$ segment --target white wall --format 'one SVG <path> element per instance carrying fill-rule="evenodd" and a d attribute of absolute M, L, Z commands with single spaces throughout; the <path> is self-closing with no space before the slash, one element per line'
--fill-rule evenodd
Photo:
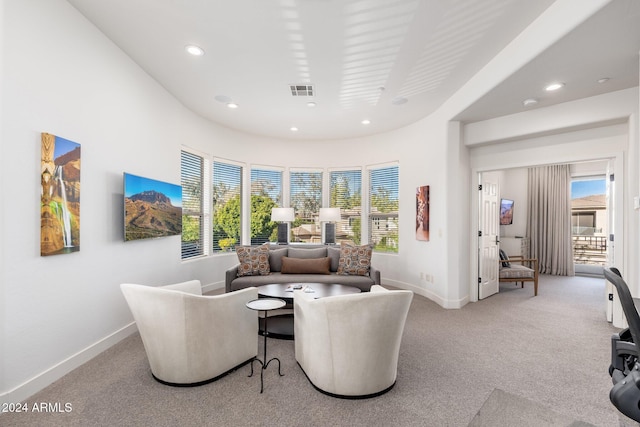
<path fill-rule="evenodd" d="M 3 327 L 1 336 L 0 401 L 20 401 L 132 331 L 130 315 L 118 287 L 121 282 L 157 284 L 197 278 L 210 288 L 223 286 L 224 270 L 237 262 L 234 254 L 181 263 L 179 237 L 123 243 L 122 233 L 122 172 L 127 172 L 179 184 L 181 144 L 221 157 L 253 164 L 293 167 L 330 167 L 359 166 L 400 161 L 400 249 L 398 254 L 375 254 L 373 262 L 382 272 L 383 282 L 413 290 L 447 307 L 460 307 L 469 301 L 470 287 L 472 222 L 471 218 L 473 175 L 470 163 L 479 167 L 463 142 L 463 127 L 450 119 L 560 36 L 577 24 L 598 7 L 576 9 L 569 2 L 553 3 L 548 18 L 537 20 L 532 30 L 520 37 L 434 114 L 405 128 L 371 137 L 342 141 L 294 142 L 273 140 L 236 132 L 209 122 L 188 111 L 63 0 L 3 0 L 0 59 L 2 64 L 0 118 L 2 193 L 0 260 L 0 311 Z M 40 132 L 49 132 L 74 141 L 82 145 L 81 251 L 77 253 L 45 257 L 39 255 Z M 414 234 L 416 186 L 430 185 L 431 241 L 417 242 Z M 420 273 L 434 277 L 432 283 L 420 278 Z M 282 161 L 281 152 L 292 153 Z"/>
<path fill-rule="evenodd" d="M 197 278 L 210 288 L 223 286 L 224 270 L 238 262 L 234 254 L 213 256 L 203 260 L 180 262 L 180 237 L 123 242 L 122 173 L 126 172 L 174 183 L 180 183 L 180 150 L 183 145 L 224 158 L 254 164 L 293 167 L 362 167 L 396 160 L 400 162 L 400 206 L 400 253 L 374 255 L 374 263 L 382 272 L 383 282 L 410 288 L 448 306 L 447 267 L 442 255 L 446 250 L 446 220 L 445 149 L 446 127 L 426 120 L 386 134 L 356 140 L 303 142 L 279 141 L 236 132 L 204 120 L 183 107 L 64 0 L 2 0 L 5 7 L 2 23 L 2 155 L 1 164 L 3 193 L 0 289 L 3 331 L 0 340 L 3 346 L 0 385 L 0 401 L 20 401 L 132 332 L 132 318 L 119 289 L 120 282 L 159 284 Z M 41 257 L 39 253 L 40 132 L 52 133 L 82 144 L 81 247 L 78 253 Z M 431 185 L 431 242 L 417 242 L 412 227 L 402 227 L 415 221 L 415 188 L 421 185 Z M 434 276 L 433 284 L 419 279 L 420 272 Z M 280 153 L 290 153 L 284 161 Z"/>

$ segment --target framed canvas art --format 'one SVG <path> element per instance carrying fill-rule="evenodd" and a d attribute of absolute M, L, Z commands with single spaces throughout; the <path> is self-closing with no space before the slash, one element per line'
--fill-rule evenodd
<path fill-rule="evenodd" d="M 180 235 L 182 231 L 182 188 L 178 185 L 124 173 L 124 221 L 125 241 L 144 239 L 176 235 Z"/>
<path fill-rule="evenodd" d="M 41 233 L 40 240 L 41 256 L 70 253 L 80 251 L 80 181 L 81 149 L 79 144 L 48 133 L 41 133 Z"/>
<path fill-rule="evenodd" d="M 429 241 L 429 186 L 417 187 L 416 198 L 416 239 L 422 241 Z"/>

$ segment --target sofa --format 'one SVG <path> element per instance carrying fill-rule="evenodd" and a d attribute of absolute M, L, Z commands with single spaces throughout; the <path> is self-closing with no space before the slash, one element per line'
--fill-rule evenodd
<path fill-rule="evenodd" d="M 225 284 L 225 291 L 229 292 L 251 287 L 277 283 L 318 283 L 339 284 L 356 287 L 367 293 L 373 285 L 380 285 L 380 271 L 370 265 L 371 246 L 293 244 L 283 245 L 272 245 L 267 243 L 259 246 L 237 246 L 236 250 L 240 263 L 226 271 Z"/>

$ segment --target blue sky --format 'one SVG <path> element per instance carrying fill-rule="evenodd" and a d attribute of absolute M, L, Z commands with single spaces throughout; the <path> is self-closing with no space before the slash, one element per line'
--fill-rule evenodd
<path fill-rule="evenodd" d="M 146 178 L 124 173 L 125 190 L 125 198 L 145 191 L 152 190 L 163 194 L 169 198 L 173 206 L 180 207 L 182 206 L 182 191 L 181 186 Z"/>
<path fill-rule="evenodd" d="M 590 180 L 583 180 L 573 181 L 571 185 L 571 199 L 579 198 L 592 195 L 602 195 L 606 193 L 606 183 L 604 178 L 600 179 Z"/>
<path fill-rule="evenodd" d="M 80 145 L 76 143 L 60 137 L 55 135 L 54 158 L 55 159 L 71 151 L 80 146 Z"/>

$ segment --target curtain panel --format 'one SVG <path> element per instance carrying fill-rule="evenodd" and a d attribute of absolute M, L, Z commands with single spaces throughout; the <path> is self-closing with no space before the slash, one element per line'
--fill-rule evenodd
<path fill-rule="evenodd" d="M 571 218 L 571 199 L 570 194 L 571 178 L 569 165 L 552 165 L 528 169 L 528 195 L 529 213 L 527 223 L 527 234 L 530 239 L 530 250 L 531 256 L 537 258 L 539 262 L 539 272 L 545 274 L 572 276 L 575 275 L 573 256 Z"/>

